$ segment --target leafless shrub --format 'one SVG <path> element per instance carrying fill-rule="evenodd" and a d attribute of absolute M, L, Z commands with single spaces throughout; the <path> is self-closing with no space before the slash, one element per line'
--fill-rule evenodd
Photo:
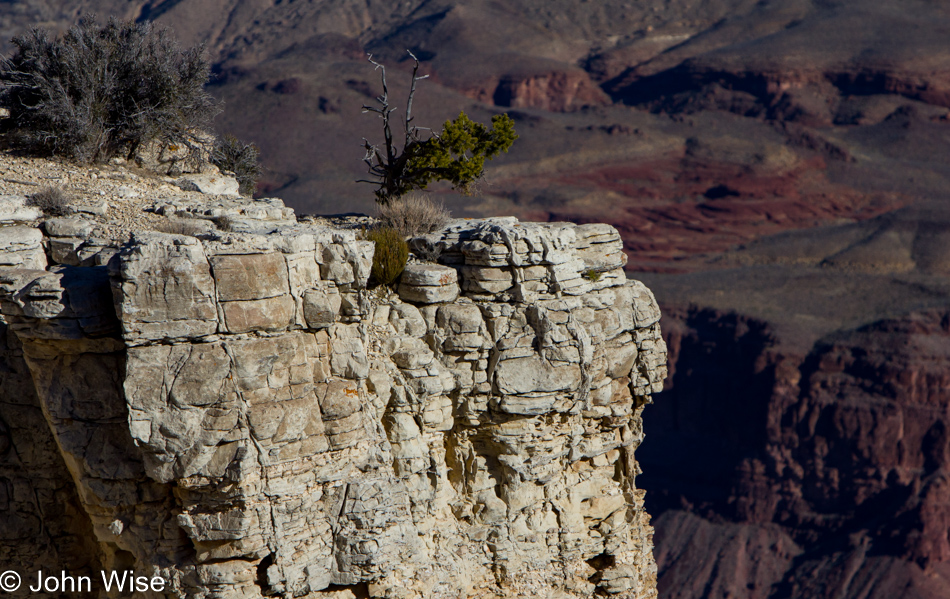
<path fill-rule="evenodd" d="M 215 219 L 215 224 L 219 230 L 227 232 L 233 231 L 234 225 L 234 220 L 232 217 L 225 215 L 226 216 L 221 216 Z"/>
<path fill-rule="evenodd" d="M 48 216 L 64 216 L 70 213 L 70 206 L 73 200 L 68 194 L 58 187 L 47 186 L 28 196 L 26 204 L 38 208 Z"/>
<path fill-rule="evenodd" d="M 258 181 L 262 173 L 262 168 L 258 161 L 259 149 L 253 144 L 244 142 L 232 135 L 227 135 L 217 142 L 211 154 L 211 162 L 222 170 L 232 172 L 240 185 L 239 191 L 242 195 L 251 196 L 255 193 Z"/>
<path fill-rule="evenodd" d="M 113 19 L 101 27 L 94 18 L 84 18 L 60 38 L 51 38 L 49 32 L 35 28 L 25 35 L 14 38 L 15 55 L 0 62 L 0 102 L 10 110 L 10 116 L 2 122 L 14 143 L 30 153 L 60 155 L 83 162 L 106 161 L 115 156 L 131 156 L 139 145 L 156 138 L 194 148 L 198 130 L 209 126 L 217 110 L 215 100 L 203 89 L 211 68 L 201 48 L 182 51 L 166 29 L 155 30 L 150 23 L 123 22 Z"/>
<path fill-rule="evenodd" d="M 434 263 L 438 262 L 443 250 L 443 244 L 432 240 L 423 236 L 419 236 L 411 239 L 409 243 L 410 250 L 414 256 L 420 260 Z"/>
<path fill-rule="evenodd" d="M 405 237 L 429 233 L 442 228 L 449 222 L 450 215 L 441 202 L 437 203 L 432 201 L 428 195 L 419 193 L 410 193 L 402 197 L 391 199 L 388 204 L 378 204 L 378 215 L 382 226 L 393 228 Z"/>

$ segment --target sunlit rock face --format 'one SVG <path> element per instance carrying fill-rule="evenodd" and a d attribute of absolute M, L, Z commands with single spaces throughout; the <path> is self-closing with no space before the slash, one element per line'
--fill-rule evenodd
<path fill-rule="evenodd" d="M 70 518 L 83 541 L 65 553 L 83 551 L 86 561 L 75 568 L 124 568 L 168 581 L 158 597 L 366 596 L 379 597 L 588 597 L 597 592 L 638 599 L 657 596 L 651 525 L 635 482 L 639 469 L 634 453 L 643 438 L 641 411 L 667 374 L 656 299 L 642 283 L 624 278 L 621 239 L 612 226 L 522 223 L 513 218 L 455 221 L 442 231 L 411 240 L 414 257 L 395 290 L 367 288 L 374 247 L 355 230 L 294 223 L 268 199 L 260 211 L 242 208 L 240 232 L 207 231 L 197 237 L 145 231 L 134 233 L 128 242 L 80 259 L 84 243 L 74 244 L 75 263 L 0 270 L 0 294 L 7 338 L 2 358 L 19 369 L 7 379 L 35 389 L 30 422 L 38 434 L 12 437 L 18 452 L 39 451 L 69 479 L 61 487 L 74 511 L 47 513 L 48 526 Z M 25 484 L 41 485 L 41 472 L 27 464 L 18 471 Z M 29 571 L 31 554 L 9 551 Z M 11 419 L 11 401 L 3 402 L 3 419 Z"/>

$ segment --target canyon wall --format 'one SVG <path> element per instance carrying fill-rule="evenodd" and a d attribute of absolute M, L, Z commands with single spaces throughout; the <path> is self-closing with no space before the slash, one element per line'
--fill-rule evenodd
<path fill-rule="evenodd" d="M 666 359 L 656 302 L 645 285 L 625 278 L 621 238 L 610 226 L 521 223 L 512 218 L 458 221 L 438 233 L 412 240 L 415 253 L 438 261 L 411 261 L 397 291 L 367 288 L 374 248 L 354 230 L 294 221 L 272 199 L 191 212 L 197 219 L 231 215 L 233 232 L 207 230 L 197 237 L 141 230 L 120 245 L 100 240 L 91 220 L 75 217 L 3 228 L 4 238 L 27 240 L 7 247 L 0 270 L 0 367 L 3 497 L 6 510 L 0 547 L 5 566 L 26 575 L 40 568 L 77 574 L 127 568 L 166 580 L 168 588 L 151 596 L 194 597 L 590 597 L 593 593 L 640 599 L 657 596 L 652 535 L 634 453 L 643 438 L 641 409 L 662 386 Z"/>
<path fill-rule="evenodd" d="M 749 598 L 831 596 L 853 599 L 893 596 L 933 599 L 945 596 L 950 574 L 948 565 L 947 470 L 950 447 L 947 412 L 950 315 L 945 308 L 922 310 L 835 332 L 805 346 L 792 343 L 774 323 L 736 313 L 693 307 L 667 310 L 663 323 L 670 347 L 671 384 L 646 416 L 652 439 L 640 456 L 646 472 L 642 485 L 650 490 L 648 508 L 657 516 L 657 560 L 660 565 L 659 593 L 670 598 L 725 596 Z"/>

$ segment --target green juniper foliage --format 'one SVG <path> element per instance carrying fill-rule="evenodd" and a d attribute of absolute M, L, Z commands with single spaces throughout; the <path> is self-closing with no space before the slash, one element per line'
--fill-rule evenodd
<path fill-rule="evenodd" d="M 414 190 L 423 190 L 431 181 L 442 180 L 449 181 L 458 192 L 471 193 L 473 184 L 483 175 L 485 160 L 491 160 L 501 152 L 507 152 L 518 136 L 515 132 L 513 120 L 506 114 L 493 115 L 491 128 L 471 120 L 463 111 L 455 120 L 446 122 L 441 132 L 426 139 L 421 138 L 422 128 L 413 126 L 411 111 L 416 82 L 428 76 L 418 76 L 419 60 L 410 52 L 415 62 L 405 116 L 405 139 L 402 151 L 397 154 L 390 126 L 390 116 L 395 109 L 390 106 L 384 66 L 369 59 L 381 72 L 383 92 L 377 99 L 378 107 L 363 105 L 364 112 L 375 112 L 383 119 L 384 149 L 364 139 L 365 158 L 372 180 L 361 180 L 378 186 L 375 192 L 377 202 L 384 205 Z"/>
<path fill-rule="evenodd" d="M 405 178 L 411 189 L 424 189 L 432 180 L 445 180 L 450 182 L 456 190 L 466 193 L 470 190 L 472 184 L 482 176 L 486 159 L 491 160 L 501 152 L 506 152 L 517 138 L 512 120 L 507 114 L 493 115 L 491 129 L 471 119 L 462 111 L 455 121 L 446 121 L 440 134 L 417 144 L 411 148 Z"/>

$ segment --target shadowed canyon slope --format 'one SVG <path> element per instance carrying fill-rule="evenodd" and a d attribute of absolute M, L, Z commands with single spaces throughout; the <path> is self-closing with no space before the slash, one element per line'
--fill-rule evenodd
<path fill-rule="evenodd" d="M 378 76 L 364 58 L 367 51 L 388 65 L 393 96 L 402 99 L 408 77 L 405 49 L 415 52 L 429 76 L 416 96 L 417 124 L 435 126 L 464 110 L 478 121 L 508 111 L 521 136 L 510 152 L 491 163 L 479 194 L 469 199 L 436 189 L 457 216 L 512 214 L 524 219 L 611 223 L 621 232 L 632 270 L 654 290 L 665 314 L 664 330 L 671 350 L 671 385 L 644 414 L 649 439 L 641 448 L 648 509 L 656 516 L 660 596 L 680 599 L 814 597 L 853 599 L 934 598 L 950 595 L 947 470 L 950 273 L 950 116 L 950 5 L 924 0 L 788 1 L 486 1 L 219 1 L 35 1 L 0 3 L 0 33 L 7 38 L 33 24 L 57 28 L 90 11 L 172 25 L 184 43 L 204 42 L 216 66 L 212 92 L 226 102 L 217 127 L 259 144 L 267 170 L 262 188 L 305 213 L 372 212 L 371 187 L 352 183 L 363 176 L 361 137 L 380 141 L 379 122 L 359 109 L 379 92 Z"/>
<path fill-rule="evenodd" d="M 659 399 L 647 424 L 652 435 L 642 458 L 652 511 L 659 514 L 657 545 L 661 595 L 676 597 L 713 596 L 754 597 L 945 597 L 948 589 L 946 468 L 950 440 L 946 437 L 950 318 L 945 238 L 950 220 L 946 206 L 924 204 L 862 222 L 791 232 L 764 239 L 721 257 L 720 269 L 683 275 L 642 275 L 660 297 L 664 297 L 671 355 L 671 390 Z M 698 555 L 715 556 L 696 569 Z"/>

